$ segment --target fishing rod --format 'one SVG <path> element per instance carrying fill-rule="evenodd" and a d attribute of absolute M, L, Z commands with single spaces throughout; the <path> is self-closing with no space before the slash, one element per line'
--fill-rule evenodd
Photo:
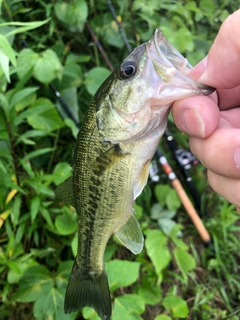
<path fill-rule="evenodd" d="M 199 217 L 198 213 L 197 212 L 189 198 L 180 181 L 177 177 L 175 173 L 170 165 L 167 160 L 167 159 L 159 149 L 157 149 L 156 154 L 157 157 L 159 162 L 171 183 L 177 193 L 180 200 L 193 223 L 201 238 L 204 243 L 205 246 L 207 247 L 212 244 L 211 237 L 203 223 Z M 156 167 L 153 166 L 152 173 L 150 171 L 150 176 L 152 181 L 159 181 L 160 178 L 157 176 L 157 172 Z"/>
<path fill-rule="evenodd" d="M 201 211 L 201 198 L 197 190 L 192 178 L 190 174 L 190 168 L 199 164 L 200 162 L 191 152 L 190 150 L 182 149 L 178 149 L 176 141 L 167 129 L 164 134 L 165 137 L 169 148 L 174 157 L 179 168 L 182 174 L 190 192 L 197 208 L 200 213 Z"/>

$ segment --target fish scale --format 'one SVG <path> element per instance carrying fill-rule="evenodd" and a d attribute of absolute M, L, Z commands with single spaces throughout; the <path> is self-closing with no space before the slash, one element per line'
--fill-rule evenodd
<path fill-rule="evenodd" d="M 57 188 L 55 195 L 74 206 L 78 215 L 78 244 L 77 255 L 72 270 L 66 292 L 64 306 L 65 313 L 75 312 L 85 306 L 89 306 L 94 308 L 102 320 L 110 320 L 112 309 L 110 292 L 103 259 L 105 248 L 110 237 L 114 233 L 123 244 L 135 254 L 139 253 L 143 246 L 143 237 L 139 224 L 134 216 L 133 207 L 134 200 L 139 196 L 147 182 L 150 162 L 157 148 L 166 127 L 168 115 L 171 105 L 174 100 L 200 94 L 209 95 L 214 89 L 201 84 L 197 83 L 187 76 L 191 68 L 186 59 L 169 44 L 160 30 L 156 30 L 152 39 L 136 48 L 112 74 L 108 77 L 95 94 L 78 135 L 75 149 L 73 166 L 73 175 Z"/>

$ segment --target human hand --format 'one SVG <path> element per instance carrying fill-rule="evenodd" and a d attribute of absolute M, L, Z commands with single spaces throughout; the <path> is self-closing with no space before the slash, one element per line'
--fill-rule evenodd
<path fill-rule="evenodd" d="M 213 93 L 210 97 L 200 96 L 183 99 L 175 102 L 172 107 L 172 112 L 175 123 L 180 130 L 189 135 L 189 141 L 190 147 L 195 156 L 208 168 L 208 177 L 211 187 L 218 193 L 230 202 L 240 208 L 240 40 L 239 36 L 240 32 L 240 9 L 227 18 L 224 22 L 209 52 L 208 56 L 197 65 L 191 72 L 191 77 L 195 80 L 216 88 L 217 94 Z"/>

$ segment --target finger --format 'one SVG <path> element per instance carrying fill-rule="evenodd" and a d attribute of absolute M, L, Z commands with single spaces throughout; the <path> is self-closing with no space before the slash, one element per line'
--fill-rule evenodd
<path fill-rule="evenodd" d="M 210 171 L 208 171 L 208 176 L 209 182 L 214 191 L 215 191 L 220 195 L 226 199 L 228 201 L 238 207 L 240 207 L 240 196 L 239 198 L 240 190 L 240 180 L 231 178 L 223 177 L 225 176 L 218 175 Z"/>
<path fill-rule="evenodd" d="M 208 137 L 211 133 L 212 134 L 217 127 L 219 120 L 219 110 L 217 105 L 211 98 L 203 96 L 199 96 L 195 97 L 192 97 L 174 102 L 172 109 L 172 113 L 175 123 L 179 130 L 189 135 L 202 138 Z"/>
<path fill-rule="evenodd" d="M 217 90 L 218 94 L 218 98 L 219 100 L 218 104 L 220 109 L 222 110 L 226 110 L 232 108 L 238 107 L 240 104 L 240 85 L 236 87 L 229 89 L 219 89 Z M 239 120 L 240 122 L 240 119 Z"/>
<path fill-rule="evenodd" d="M 224 124 L 224 127 L 219 127 L 212 135 L 205 139 L 201 139 L 193 137 L 189 137 L 189 143 L 191 150 L 196 157 L 209 169 L 216 174 L 232 178 L 240 178 L 240 129 L 232 128 L 230 124 L 224 119 L 221 119 L 219 123 Z"/>
<path fill-rule="evenodd" d="M 240 18 L 240 10 L 237 10 L 225 20 L 221 27 L 217 36 L 208 54 L 208 58 L 203 61 L 198 65 L 193 73 L 195 77 L 205 68 L 204 72 L 198 80 L 198 81 L 211 86 L 219 88 L 232 88 L 238 86 L 240 82 L 240 62 L 239 58 L 240 52 L 240 26 L 239 22 Z"/>

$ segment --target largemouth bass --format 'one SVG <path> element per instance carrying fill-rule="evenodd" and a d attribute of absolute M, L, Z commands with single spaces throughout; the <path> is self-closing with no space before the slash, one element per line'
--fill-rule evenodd
<path fill-rule="evenodd" d="M 209 95 L 213 89 L 190 79 L 187 75 L 191 68 L 187 60 L 169 44 L 160 30 L 157 30 L 151 40 L 134 49 L 118 68 L 109 76 L 96 92 L 77 138 L 73 164 L 73 175 L 57 188 L 56 195 L 76 208 L 78 216 L 78 250 L 66 292 L 64 309 L 67 314 L 86 306 L 92 306 L 103 320 L 110 320 L 111 314 L 111 298 L 106 274 L 104 268 L 103 255 L 110 236 L 115 233 L 119 240 L 130 250 L 135 254 L 139 253 L 143 246 L 143 236 L 138 223 L 134 216 L 133 207 L 134 200 L 139 196 L 147 182 L 150 162 L 158 146 L 161 137 L 166 127 L 169 110 L 173 101 L 179 99 L 195 95 Z"/>

